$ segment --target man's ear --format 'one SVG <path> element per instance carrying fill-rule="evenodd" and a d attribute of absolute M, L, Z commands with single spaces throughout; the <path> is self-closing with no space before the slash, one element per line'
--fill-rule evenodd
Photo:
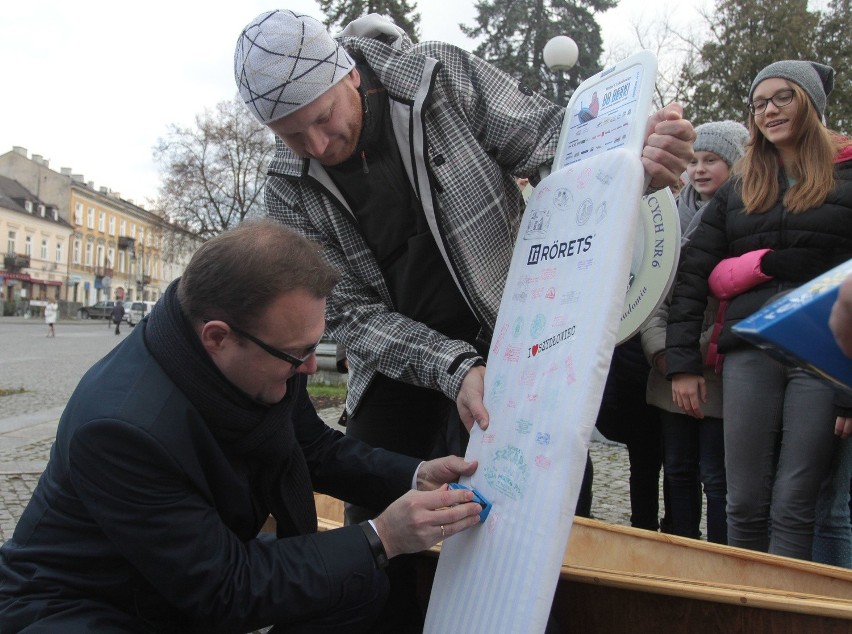
<path fill-rule="evenodd" d="M 200 335 L 202 345 L 212 357 L 223 349 L 226 344 L 226 339 L 229 331 L 224 322 L 213 320 L 203 323 Z"/>
<path fill-rule="evenodd" d="M 352 82 L 354 87 L 357 88 L 360 86 L 361 80 L 360 74 L 357 68 L 353 67 L 349 74 L 349 76 Z"/>

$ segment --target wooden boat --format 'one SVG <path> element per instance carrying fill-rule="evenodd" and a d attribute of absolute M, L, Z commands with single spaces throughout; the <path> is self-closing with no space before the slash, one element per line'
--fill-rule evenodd
<path fill-rule="evenodd" d="M 553 615 L 564 632 L 620 633 L 664 632 L 668 634 L 706 632 L 845 634 L 852 632 L 852 570 L 838 568 L 580 518 L 575 518 L 554 600 Z M 342 526 L 343 515 L 341 501 L 315 493 L 320 531 Z M 441 545 L 418 555 L 423 601 L 427 601 Z"/>

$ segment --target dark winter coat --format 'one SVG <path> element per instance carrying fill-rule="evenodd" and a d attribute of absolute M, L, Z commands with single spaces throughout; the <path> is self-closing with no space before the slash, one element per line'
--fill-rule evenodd
<path fill-rule="evenodd" d="M 676 373 L 703 374 L 703 364 L 699 344 L 707 299 L 710 294 L 708 279 L 715 266 L 723 259 L 766 248 L 778 251 L 791 248 L 814 249 L 814 260 L 821 262 L 822 270 L 815 270 L 812 277 L 852 258 L 852 159 L 836 164 L 836 185 L 822 205 L 798 214 L 790 213 L 781 202 L 787 187 L 786 177 L 781 173 L 779 201 L 766 213 L 746 214 L 741 196 L 741 181 L 737 178 L 730 179 L 704 209 L 702 220 L 680 263 L 669 315 L 666 342 L 666 361 L 669 378 Z M 776 295 L 799 285 L 802 281 L 793 281 L 776 277 L 731 299 L 726 315 L 724 328 L 719 339 L 719 350 L 724 353 L 746 344 L 730 330 L 732 326 L 759 309 Z"/>
<path fill-rule="evenodd" d="M 357 584 L 376 572 L 373 554 L 360 526 L 282 539 L 257 537 L 269 511 L 257 494 L 261 471 L 218 442 L 196 408 L 167 376 L 144 344 L 145 319 L 125 341 L 87 372 L 62 414 L 50 461 L 10 540 L 0 550 L 0 632 L 14 632 L 40 619 L 51 618 L 44 631 L 77 632 L 97 614 L 100 631 L 145 632 L 236 632 L 332 611 L 348 584 Z M 314 489 L 365 506 L 383 507 L 408 490 L 419 461 L 368 447 L 326 426 L 317 416 L 301 383 L 293 410 L 294 433 L 305 455 Z"/>

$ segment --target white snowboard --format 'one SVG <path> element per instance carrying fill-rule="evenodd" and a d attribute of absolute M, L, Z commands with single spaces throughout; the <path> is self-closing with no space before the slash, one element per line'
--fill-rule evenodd
<path fill-rule="evenodd" d="M 613 149 L 555 171 L 538 185 L 528 201 L 503 295 L 487 366 L 485 403 L 492 421 L 485 433 L 474 427 L 466 457 L 480 461 L 476 475 L 463 481 L 479 491 L 494 504 L 486 523 L 445 540 L 433 585 L 425 631 L 434 634 L 453 632 L 521 633 L 544 632 L 572 522 L 584 470 L 587 449 L 620 326 L 630 272 L 643 186 L 643 168 L 635 150 Z"/>

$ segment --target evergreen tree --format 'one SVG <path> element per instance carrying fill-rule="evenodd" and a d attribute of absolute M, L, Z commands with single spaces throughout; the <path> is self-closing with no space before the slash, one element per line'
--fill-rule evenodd
<path fill-rule="evenodd" d="M 842 132 L 848 135 L 852 134 L 852 48 L 849 44 L 852 33 L 852 2 L 848 0 L 832 0 L 821 17 L 816 45 L 816 53 L 815 60 L 832 66 L 836 72 L 834 88 L 827 101 L 826 114 L 827 125 L 831 128 Z"/>
<path fill-rule="evenodd" d="M 816 59 L 815 46 L 820 14 L 808 11 L 807 0 L 717 0 L 715 14 L 710 17 L 710 39 L 701 47 L 699 64 L 691 68 L 684 67 L 681 77 L 689 95 L 686 101 L 687 114 L 696 125 L 707 121 L 725 119 L 746 121 L 748 91 L 755 76 L 765 66 L 775 61 L 787 59 Z M 848 31 L 841 35 L 848 40 Z"/>
<path fill-rule="evenodd" d="M 389 18 L 398 26 L 403 29 L 413 42 L 417 42 L 419 38 L 419 30 L 420 14 L 416 12 L 416 2 L 410 2 L 406 0 L 317 0 L 321 10 L 326 17 L 326 25 L 330 28 L 341 29 L 355 19 L 371 13 L 377 13 Z"/>
<path fill-rule="evenodd" d="M 594 17 L 594 12 L 602 12 L 617 6 L 617 0 L 480 0 L 476 6 L 478 13 L 475 26 L 460 25 L 461 30 L 470 38 L 485 38 L 473 52 L 526 84 L 532 89 L 554 100 L 559 92 L 559 77 L 544 64 L 543 51 L 545 44 L 554 36 L 567 35 L 575 41 L 579 50 L 578 62 L 563 78 L 568 95 L 584 79 L 600 70 L 599 59 L 602 52 L 602 40 L 599 26 Z"/>

